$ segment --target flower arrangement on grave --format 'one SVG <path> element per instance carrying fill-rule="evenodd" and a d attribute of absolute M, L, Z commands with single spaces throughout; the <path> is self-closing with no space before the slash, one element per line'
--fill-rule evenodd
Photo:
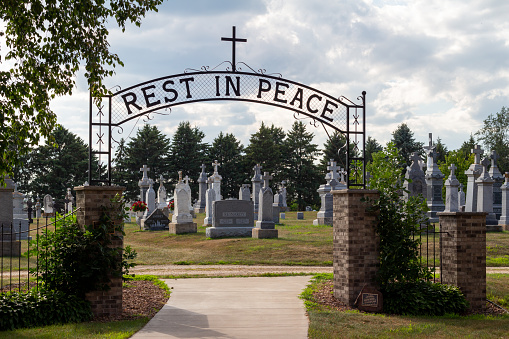
<path fill-rule="evenodd" d="M 137 201 L 136 203 L 135 201 L 131 207 L 131 211 L 136 212 L 144 212 L 149 209 L 148 208 L 146 203 L 142 201 Z"/>
<path fill-rule="evenodd" d="M 171 200 L 168 204 L 168 206 L 169 210 L 173 210 L 174 208 L 174 200 Z"/>

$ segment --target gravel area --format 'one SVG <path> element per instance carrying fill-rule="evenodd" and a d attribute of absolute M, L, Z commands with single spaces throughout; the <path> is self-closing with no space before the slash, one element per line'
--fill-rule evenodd
<path fill-rule="evenodd" d="M 260 266 L 238 265 L 138 265 L 128 272 L 140 275 L 173 276 L 201 276 L 205 277 L 224 276 L 239 276 L 269 274 L 274 274 L 291 273 L 295 274 L 302 273 L 306 274 L 323 273 L 333 273 L 333 267 L 301 266 Z"/>

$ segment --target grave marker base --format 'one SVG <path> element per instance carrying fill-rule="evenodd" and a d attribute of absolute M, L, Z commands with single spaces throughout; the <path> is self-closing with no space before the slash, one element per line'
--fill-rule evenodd
<path fill-rule="evenodd" d="M 197 233 L 197 224 L 195 223 L 190 222 L 188 223 L 170 223 L 169 226 L 169 234 L 180 234 L 193 233 Z"/>
<path fill-rule="evenodd" d="M 252 238 L 260 239 L 277 238 L 278 238 L 278 230 L 274 229 L 267 229 L 257 228 L 253 228 L 252 231 Z"/>
<path fill-rule="evenodd" d="M 253 227 L 207 227 L 206 230 L 206 237 L 209 238 L 234 237 L 251 237 L 252 233 Z"/>

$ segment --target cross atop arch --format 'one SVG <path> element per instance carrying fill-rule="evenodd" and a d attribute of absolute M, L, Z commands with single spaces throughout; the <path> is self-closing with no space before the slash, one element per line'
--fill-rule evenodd
<path fill-rule="evenodd" d="M 232 68 L 233 72 L 236 72 L 236 42 L 247 42 L 247 39 L 241 38 L 236 38 L 236 28 L 234 25 L 232 28 L 232 38 L 222 37 L 221 40 L 224 41 L 231 41 L 232 43 Z"/>

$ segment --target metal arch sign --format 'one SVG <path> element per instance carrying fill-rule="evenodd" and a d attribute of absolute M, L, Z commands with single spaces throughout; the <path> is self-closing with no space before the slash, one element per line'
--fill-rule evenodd
<path fill-rule="evenodd" d="M 149 117 L 151 113 L 163 114 L 161 110 L 184 104 L 224 100 L 259 103 L 294 111 L 294 118 L 310 118 L 314 125 L 328 126 L 346 135 L 346 145 L 353 144 L 355 153 L 351 154 L 350 147 L 346 147 L 347 157 L 346 168 L 348 174 L 353 173 L 354 181 L 347 174 L 347 185 L 365 187 L 366 178 L 364 152 L 365 138 L 365 92 L 357 98 L 362 103 L 356 104 L 342 96 L 337 98 L 309 86 L 274 75 L 268 75 L 261 71 L 257 72 L 242 62 L 237 63 L 235 56 L 235 42 L 247 42 L 247 39 L 237 38 L 234 26 L 231 38 L 221 38 L 222 41 L 232 42 L 232 61 L 228 63 L 232 66 L 224 71 L 214 71 L 217 67 L 210 71 L 208 67 L 202 67 L 202 71 L 194 70 L 180 74 L 163 77 L 138 84 L 105 96 L 107 107 L 99 106 L 100 101 L 94 102 L 90 95 L 89 156 L 89 184 L 111 184 L 112 163 L 112 130 L 116 127 L 122 130 L 121 125 L 128 121 L 141 116 Z M 103 179 L 101 163 L 101 155 L 107 155 L 107 178 Z M 99 165 L 97 171 L 93 171 L 91 166 L 94 155 L 99 157 Z M 236 66 L 240 63 L 246 66 L 253 72 L 244 72 Z M 97 179 L 92 177 L 92 172 L 96 172 Z"/>
<path fill-rule="evenodd" d="M 112 125 L 118 126 L 134 118 L 166 108 L 189 103 L 225 100 L 251 102 L 259 103 L 287 109 L 306 116 L 346 134 L 348 107 L 362 108 L 364 104 L 356 105 L 334 97 L 323 92 L 305 85 L 279 77 L 255 73 L 219 71 L 203 72 L 181 73 L 180 74 L 159 78 L 136 85 L 117 92 L 110 96 L 112 115 Z"/>

